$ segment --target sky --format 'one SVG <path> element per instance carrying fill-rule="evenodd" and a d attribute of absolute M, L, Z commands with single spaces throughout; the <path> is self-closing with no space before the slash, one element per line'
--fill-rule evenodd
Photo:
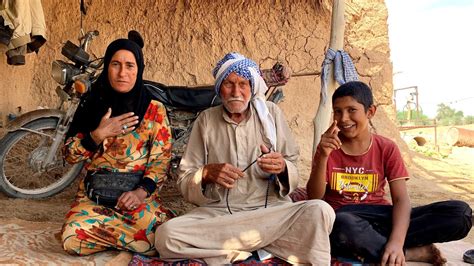
<path fill-rule="evenodd" d="M 464 116 L 474 115 L 474 80 L 470 80 L 474 77 L 474 0 L 385 0 L 388 10 L 389 38 L 393 68 L 394 89 L 417 86 L 420 107 L 425 115 L 431 118 L 435 118 L 438 104 L 443 103 L 458 111 L 463 111 Z M 413 89 L 396 91 L 396 104 L 398 110 L 402 109 L 406 104 Z"/>

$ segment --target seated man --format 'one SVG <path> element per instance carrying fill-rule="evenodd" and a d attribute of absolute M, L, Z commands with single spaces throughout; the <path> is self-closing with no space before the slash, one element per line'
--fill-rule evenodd
<path fill-rule="evenodd" d="M 330 248 L 329 237 L 335 216 L 334 212 L 328 204 L 320 200 L 315 200 L 293 203 L 287 195 L 296 188 L 298 175 L 296 165 L 299 151 L 281 110 L 273 103 L 265 101 L 264 94 L 267 88 L 259 73 L 257 64 L 237 53 L 229 53 L 219 62 L 213 72 L 216 79 L 215 88 L 224 105 L 208 109 L 201 113 L 195 122 L 188 145 L 180 164 L 178 186 L 185 199 L 199 206 L 190 212 L 161 225 L 157 229 L 156 248 L 163 259 L 200 258 L 213 265 L 221 265 L 243 260 L 249 257 L 252 251 L 262 249 L 291 263 L 310 263 L 314 265 L 330 265 Z"/>

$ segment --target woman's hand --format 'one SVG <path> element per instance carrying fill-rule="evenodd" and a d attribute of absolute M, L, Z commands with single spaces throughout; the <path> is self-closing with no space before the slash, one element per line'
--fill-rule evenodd
<path fill-rule="evenodd" d="M 337 122 L 335 119 L 332 124 L 329 128 L 321 137 L 320 143 L 319 144 L 317 148 L 321 156 L 323 156 L 328 157 L 331 152 L 340 148 L 342 144 L 338 136 L 339 129 L 337 126 Z"/>
<path fill-rule="evenodd" d="M 135 210 L 138 206 L 142 204 L 147 196 L 147 192 L 144 189 L 140 188 L 135 189 L 135 190 L 122 193 L 122 194 L 118 199 L 116 209 L 119 209 L 127 211 L 131 211 Z"/>
<path fill-rule="evenodd" d="M 399 245 L 395 243 L 392 242 L 394 241 L 390 241 L 386 243 L 385 249 L 382 258 L 381 264 L 382 266 L 387 265 L 406 265 L 405 258 L 402 246 Z"/>
<path fill-rule="evenodd" d="M 257 162 L 260 168 L 264 171 L 268 173 L 277 174 L 279 174 L 285 171 L 286 167 L 286 163 L 284 159 L 282 154 L 277 152 L 270 152 L 270 150 L 265 145 L 261 145 L 260 147 L 263 154 L 260 158 L 257 159 Z"/>
<path fill-rule="evenodd" d="M 122 134 L 122 135 L 133 131 L 138 123 L 138 116 L 135 116 L 133 112 L 126 113 L 116 117 L 110 118 L 113 109 L 109 108 L 106 114 L 102 118 L 98 126 L 95 130 L 91 132 L 91 136 L 94 141 L 97 145 L 101 143 L 107 138 L 116 136 Z"/>

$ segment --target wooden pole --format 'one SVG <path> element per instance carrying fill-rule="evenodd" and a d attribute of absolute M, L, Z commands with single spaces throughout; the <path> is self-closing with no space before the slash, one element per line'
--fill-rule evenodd
<path fill-rule="evenodd" d="M 322 97 L 320 97 L 320 101 L 316 115 L 313 120 L 314 130 L 313 152 L 313 156 L 319 143 L 321 135 L 326 131 L 329 126 L 331 121 L 332 107 L 331 99 L 334 92 L 338 85 L 334 77 L 334 65 L 333 62 L 330 66 L 329 75 L 328 74 L 329 79 L 327 87 L 328 91 L 327 94 L 326 103 L 323 103 Z M 344 19 L 345 5 L 344 0 L 333 0 L 331 24 L 331 30 L 329 47 L 335 51 L 343 49 L 345 21 Z"/>

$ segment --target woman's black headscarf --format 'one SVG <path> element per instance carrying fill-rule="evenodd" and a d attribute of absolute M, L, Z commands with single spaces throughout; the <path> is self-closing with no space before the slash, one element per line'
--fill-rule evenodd
<path fill-rule="evenodd" d="M 97 128 L 101 119 L 105 114 L 109 108 L 113 108 L 111 118 L 129 112 L 134 112 L 139 118 L 140 123 L 145 113 L 152 97 L 145 88 L 143 82 L 144 61 L 141 47 L 134 41 L 127 39 L 117 39 L 110 44 L 107 48 L 104 59 L 104 68 L 97 80 L 92 86 L 91 92 L 84 96 L 77 110 L 70 128 L 66 135 L 66 139 L 80 132 L 86 134 Z M 114 54 L 120 50 L 127 50 L 133 53 L 136 60 L 138 69 L 136 81 L 134 87 L 128 93 L 120 93 L 114 90 L 111 86 L 108 77 L 108 73 L 109 65 Z"/>

